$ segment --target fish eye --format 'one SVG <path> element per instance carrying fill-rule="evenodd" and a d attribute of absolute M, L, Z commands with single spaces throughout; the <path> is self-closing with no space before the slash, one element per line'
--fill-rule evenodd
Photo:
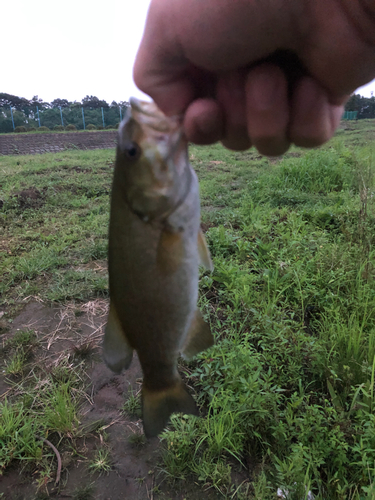
<path fill-rule="evenodd" d="M 141 152 L 140 148 L 136 143 L 132 142 L 131 142 L 123 148 L 123 150 L 125 154 L 130 160 L 134 160 L 138 158 L 140 156 L 140 152 Z"/>

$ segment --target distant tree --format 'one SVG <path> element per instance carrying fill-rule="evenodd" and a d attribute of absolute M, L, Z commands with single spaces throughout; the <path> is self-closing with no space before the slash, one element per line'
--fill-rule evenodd
<path fill-rule="evenodd" d="M 52 108 L 59 108 L 57 107 L 66 108 L 73 104 L 66 99 L 62 99 L 56 98 L 58 99 L 55 99 L 50 103 Z"/>
<path fill-rule="evenodd" d="M 104 127 L 115 126 L 120 120 L 120 107 L 122 111 L 122 117 L 125 109 L 130 104 L 126 101 L 117 102 L 113 100 L 110 106 L 105 100 L 101 100 L 94 96 L 87 95 L 81 102 L 71 102 L 66 99 L 56 98 L 51 103 L 45 102 L 36 95 L 31 100 L 5 93 L 0 93 L 0 132 L 13 132 L 13 126 L 9 107 L 12 107 L 15 126 L 25 126 L 29 129 L 32 127 L 39 127 L 38 116 L 36 106 L 38 106 L 40 123 L 41 126 L 46 126 L 52 129 L 56 126 L 61 126 L 61 116 L 59 108 L 62 107 L 63 122 L 64 126 L 73 125 L 78 129 L 83 129 L 83 124 L 81 107 L 84 107 L 85 123 L 91 123 L 98 127 L 103 127 L 103 116 L 100 108 L 103 108 L 104 122 Z"/>
<path fill-rule="evenodd" d="M 358 94 L 352 94 L 349 99 L 345 106 L 345 111 L 358 111 L 357 119 L 370 118 L 375 118 L 375 98 L 373 95 L 369 98 Z"/>
<path fill-rule="evenodd" d="M 11 122 L 9 107 L 8 109 L 4 108 L 5 109 L 0 110 L 0 133 L 4 133 L 13 132 L 13 128 L 12 121 Z"/>
<path fill-rule="evenodd" d="M 363 104 L 361 109 L 359 118 L 375 118 L 375 97 L 373 96 L 369 98 L 365 98 L 364 97 L 365 101 Z"/>
<path fill-rule="evenodd" d="M 82 99 L 82 105 L 84 108 L 97 109 L 102 107 L 105 108 L 109 108 L 109 107 L 108 103 L 104 100 L 100 100 L 95 96 L 90 96 L 88 95 Z"/>
<path fill-rule="evenodd" d="M 38 106 L 39 109 L 48 109 L 50 106 L 50 104 L 46 102 L 45 102 L 36 95 L 30 100 L 30 105 L 34 107 Z"/>
<path fill-rule="evenodd" d="M 119 102 L 119 106 L 121 106 L 123 108 L 129 107 L 130 105 L 131 104 L 127 101 L 121 101 Z"/>
<path fill-rule="evenodd" d="M 9 94 L 5 93 L 0 93 L 0 106 L 11 106 L 17 110 L 22 111 L 26 108 L 30 106 L 30 101 L 24 98 Z"/>
<path fill-rule="evenodd" d="M 350 97 L 345 106 L 345 111 L 359 111 L 360 109 L 360 107 L 361 95 L 353 93 Z"/>

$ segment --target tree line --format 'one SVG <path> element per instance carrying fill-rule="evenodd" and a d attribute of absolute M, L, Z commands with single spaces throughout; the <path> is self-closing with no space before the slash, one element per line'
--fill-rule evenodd
<path fill-rule="evenodd" d="M 365 97 L 359 94 L 352 94 L 349 99 L 345 106 L 345 111 L 358 111 L 357 119 L 362 119 L 375 118 L 375 96 Z"/>
<path fill-rule="evenodd" d="M 82 129 L 89 125 L 95 125 L 96 128 L 115 127 L 119 122 L 124 112 L 129 105 L 128 101 L 113 101 L 109 105 L 105 100 L 101 100 L 97 97 L 88 95 L 80 101 L 70 101 L 66 99 L 55 99 L 51 102 L 46 102 L 35 95 L 31 100 L 5 93 L 0 93 L 0 133 L 13 132 L 13 127 L 25 127 L 29 130 L 43 126 L 51 129 L 65 127 L 69 125 L 73 125 L 78 129 Z"/>
<path fill-rule="evenodd" d="M 55 99 L 51 102 L 46 102 L 35 95 L 31 100 L 5 93 L 0 93 L 0 133 L 13 132 L 14 127 L 22 126 L 29 130 L 43 126 L 51 129 L 65 127 L 72 124 L 78 129 L 82 129 L 89 125 L 93 125 L 97 128 L 114 127 L 118 124 L 125 110 L 130 104 L 126 101 L 113 101 L 109 104 L 95 96 L 86 96 L 80 101 L 70 101 L 66 99 Z M 357 119 L 375 118 L 375 96 L 365 97 L 359 94 L 352 94 L 345 106 L 345 111 L 357 111 Z M 12 107 L 12 115 L 10 111 Z"/>

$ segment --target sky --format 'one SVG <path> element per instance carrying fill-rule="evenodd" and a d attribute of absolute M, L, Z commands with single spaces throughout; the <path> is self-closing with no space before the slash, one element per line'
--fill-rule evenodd
<path fill-rule="evenodd" d="M 0 91 L 29 99 L 36 95 L 45 101 L 50 102 L 56 98 L 81 101 L 86 95 L 93 95 L 108 102 L 128 100 L 130 96 L 146 97 L 135 85 L 132 78 L 132 68 L 142 35 L 148 7 L 150 0 L 107 0 L 95 2 L 84 0 L 66 0 L 59 2 L 48 0 L 5 0 L 1 8 L 0 42 L 2 49 L 1 58 Z M 375 89 L 375 80 L 361 89 L 357 92 L 369 97 Z"/>
<path fill-rule="evenodd" d="M 108 102 L 128 100 L 130 96 L 145 97 L 135 85 L 132 78 L 132 69 L 138 47 L 141 39 L 150 0 L 106 0 L 102 1 L 66 0 L 59 2 L 51 0 L 5 0 L 1 7 L 0 43 L 2 47 L 0 61 L 0 91 L 29 99 L 36 95 L 49 103 L 56 98 L 62 98 L 79 101 L 87 95 L 93 95 Z"/>

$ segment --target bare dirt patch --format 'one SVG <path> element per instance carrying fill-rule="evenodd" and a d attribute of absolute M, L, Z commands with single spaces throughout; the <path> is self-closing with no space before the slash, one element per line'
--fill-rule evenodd
<path fill-rule="evenodd" d="M 117 131 L 114 130 L 110 131 L 84 132 L 84 131 L 68 133 L 40 133 L 14 134 L 2 134 L 0 142 L 0 155 L 12 155 L 39 154 L 49 152 L 57 152 L 69 149 L 101 149 L 114 148 L 116 145 Z"/>
<path fill-rule="evenodd" d="M 17 198 L 19 205 L 21 209 L 34 208 L 34 209 L 39 208 L 44 204 L 44 193 L 40 191 L 34 187 L 30 187 L 14 194 L 14 197 Z"/>
<path fill-rule="evenodd" d="M 69 303 L 62 307 L 50 307 L 41 302 L 30 301 L 8 326 L 8 331 L 0 337 L 3 344 L 20 330 L 34 330 L 38 341 L 38 349 L 34 355 L 47 371 L 69 356 L 85 356 L 85 371 L 87 375 L 87 391 L 81 411 L 81 427 L 88 430 L 99 421 L 108 436 L 105 444 L 95 432 L 86 432 L 82 438 L 75 439 L 71 448 L 64 446 L 59 450 L 62 461 L 61 481 L 56 487 L 51 479 L 38 491 L 35 478 L 36 471 L 14 467 L 6 470 L 0 481 L 0 491 L 7 500 L 35 500 L 40 495 L 56 499 L 77 498 L 77 492 L 85 488 L 91 492 L 87 499 L 106 500 L 197 499 L 201 494 L 203 489 L 194 483 L 186 482 L 171 486 L 159 472 L 161 448 L 160 441 L 156 438 L 148 441 L 138 437 L 143 434 L 141 420 L 127 416 L 122 409 L 130 391 L 134 394 L 139 393 L 142 374 L 139 362 L 135 355 L 130 370 L 120 375 L 114 375 L 101 360 L 101 341 L 108 311 L 108 300 L 98 299 L 83 304 Z M 108 474 L 90 473 L 89 465 L 99 448 L 109 449 L 112 467 Z M 12 395 L 15 386 L 2 370 L 0 377 L 0 401 Z M 205 498 L 217 498 L 213 490 L 205 492 Z M 52 453 L 48 446 L 43 446 L 43 453 Z M 54 466 L 57 470 L 57 462 L 54 458 Z M 73 446 L 79 454 L 72 452 Z"/>

